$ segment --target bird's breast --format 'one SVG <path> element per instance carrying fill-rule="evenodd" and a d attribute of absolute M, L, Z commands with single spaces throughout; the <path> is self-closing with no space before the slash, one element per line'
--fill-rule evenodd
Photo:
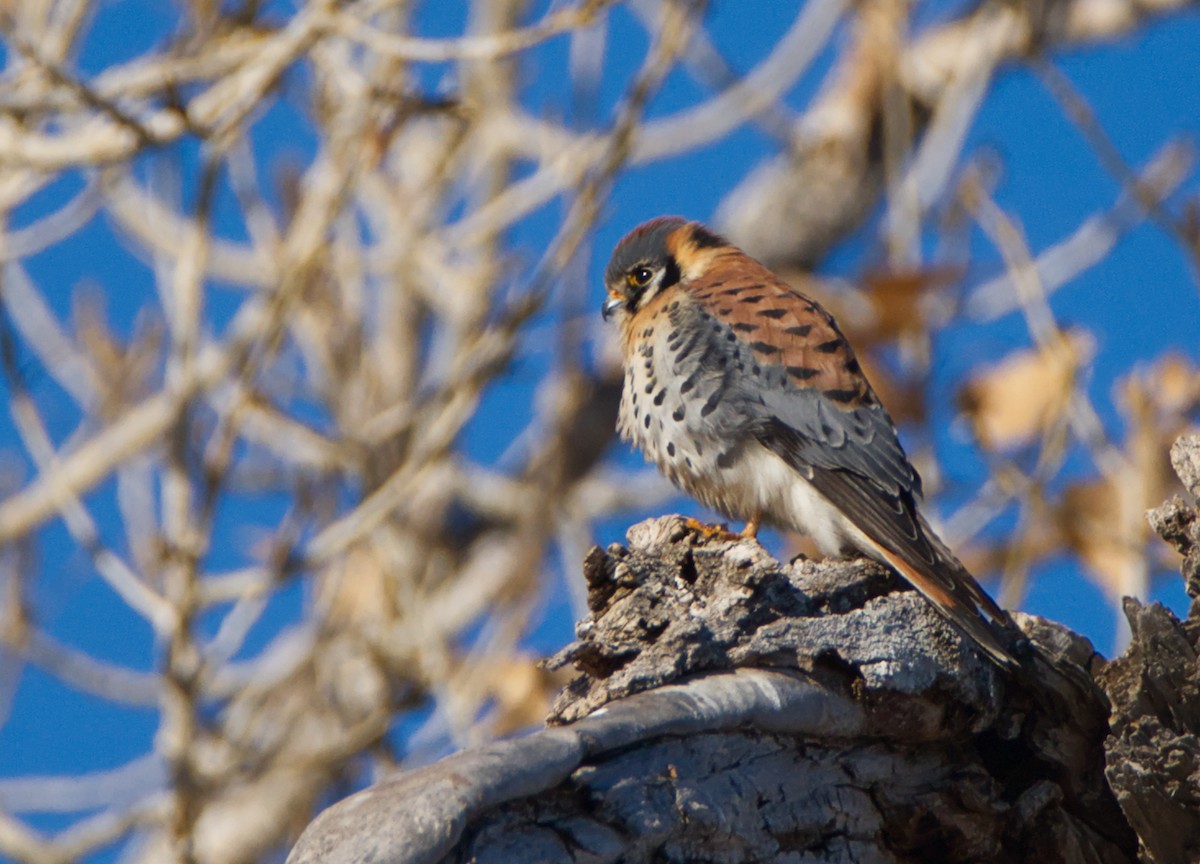
<path fill-rule="evenodd" d="M 753 376 L 762 373 L 747 346 L 727 337 L 728 328 L 706 317 L 680 323 L 678 315 L 672 325 L 635 331 L 626 348 L 623 391 L 617 426 L 622 437 L 639 448 L 669 480 L 705 505 L 736 521 L 759 517 L 771 524 L 810 534 L 829 552 L 842 548 L 845 531 L 838 513 L 816 492 L 804 476 L 760 443 L 754 431 L 760 418 Z"/>
<path fill-rule="evenodd" d="M 721 435 L 713 419 L 721 400 L 714 397 L 720 370 L 714 365 L 712 369 L 702 367 L 709 347 L 704 344 L 704 334 L 685 328 L 648 326 L 631 340 L 626 353 L 624 382 L 618 425 L 621 436 L 636 446 L 674 483 L 710 506 L 719 507 L 713 497 L 714 481 L 730 458 L 729 452 L 736 443 Z"/>

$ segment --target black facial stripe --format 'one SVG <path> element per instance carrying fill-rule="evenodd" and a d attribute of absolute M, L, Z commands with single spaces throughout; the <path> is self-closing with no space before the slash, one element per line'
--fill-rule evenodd
<path fill-rule="evenodd" d="M 679 265 L 672 256 L 667 256 L 661 265 L 656 262 L 643 262 L 629 269 L 631 273 L 642 266 L 655 271 L 657 265 L 661 266 L 662 272 L 661 276 L 657 281 L 653 280 L 645 286 L 638 286 L 627 283 L 627 307 L 632 311 L 636 311 L 650 299 L 661 291 L 678 283 L 681 278 L 681 271 Z"/>
<path fill-rule="evenodd" d="M 729 245 L 728 241 L 702 226 L 694 226 L 691 232 L 691 237 L 698 248 L 719 248 Z"/>
<path fill-rule="evenodd" d="M 661 287 L 666 288 L 677 284 L 681 278 L 681 271 L 677 262 L 673 256 L 668 255 L 665 261 Z"/>
<path fill-rule="evenodd" d="M 643 296 L 649 288 L 655 284 L 653 278 L 644 285 L 637 285 L 625 277 L 624 286 L 627 298 L 626 306 L 632 312 L 639 307 Z M 654 270 L 650 261 L 642 261 L 627 269 L 626 277 L 640 269 Z"/>

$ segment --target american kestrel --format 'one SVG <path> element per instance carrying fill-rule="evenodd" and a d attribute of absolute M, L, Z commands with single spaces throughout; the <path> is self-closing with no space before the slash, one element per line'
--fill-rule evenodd
<path fill-rule="evenodd" d="M 1000 635 L 1014 633 L 1011 619 L 983 590 L 918 512 L 922 481 L 904 453 L 891 418 L 869 384 L 851 347 L 826 309 L 781 280 L 766 267 L 701 224 L 676 217 L 660 217 L 635 228 L 617 246 L 604 276 L 608 295 L 602 314 L 618 322 L 624 361 L 624 384 L 617 428 L 684 491 L 733 520 L 747 520 L 744 536 L 754 536 L 760 521 L 810 535 L 825 555 L 855 550 L 893 567 L 1001 667 L 1020 665 Z"/>

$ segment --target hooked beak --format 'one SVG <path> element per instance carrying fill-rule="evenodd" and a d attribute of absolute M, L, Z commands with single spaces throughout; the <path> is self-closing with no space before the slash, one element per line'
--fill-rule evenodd
<path fill-rule="evenodd" d="M 608 321 L 615 312 L 624 305 L 624 300 L 619 297 L 610 296 L 603 304 L 601 309 L 603 320 Z"/>

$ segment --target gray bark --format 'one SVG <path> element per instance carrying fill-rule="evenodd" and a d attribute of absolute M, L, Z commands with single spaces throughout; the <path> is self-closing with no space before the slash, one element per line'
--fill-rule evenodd
<path fill-rule="evenodd" d="M 1099 677 L 1112 702 L 1111 733 L 1106 743 L 1107 779 L 1128 820 L 1139 836 L 1143 860 L 1159 862 L 1200 862 L 1200 664 L 1196 651 L 1200 628 L 1200 523 L 1196 507 L 1177 497 L 1147 514 L 1153 529 L 1183 555 L 1182 573 L 1192 603 L 1188 621 L 1182 622 L 1159 604 L 1144 605 L 1126 597 L 1124 609 L 1134 638 L 1128 651 L 1105 668 Z M 1178 440 L 1171 451 L 1172 465 L 1195 501 L 1200 500 L 1200 437 L 1192 436 Z"/>
<path fill-rule="evenodd" d="M 719 540 L 697 534 L 674 516 L 634 525 L 626 545 L 592 550 L 584 564 L 591 613 L 577 628 L 577 640 L 548 662 L 579 673 L 557 700 L 546 728 L 520 739 L 470 750 L 379 784 L 328 809 L 304 833 L 289 862 L 851 862 L 1180 862 L 1200 860 L 1200 676 L 1195 648 L 1200 619 L 1181 623 L 1160 607 L 1126 604 L 1135 640 L 1125 656 L 1105 665 L 1086 640 L 1047 620 L 1017 616 L 1033 647 L 1023 675 L 1005 676 L 887 569 L 862 560 L 778 563 L 755 542 Z M 1193 597 L 1200 568 L 1200 520 L 1194 506 L 1177 499 L 1150 514 L 1154 527 L 1181 551 Z M 1172 455 L 1185 484 L 1197 485 L 1200 439 L 1190 439 Z"/>

